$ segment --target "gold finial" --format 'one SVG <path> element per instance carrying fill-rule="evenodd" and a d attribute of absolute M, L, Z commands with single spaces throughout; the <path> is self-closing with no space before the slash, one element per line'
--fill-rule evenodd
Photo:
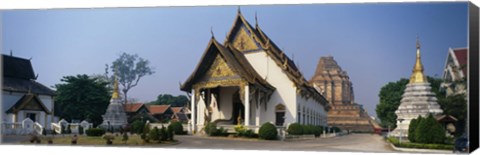
<path fill-rule="evenodd" d="M 417 49 L 416 54 L 416 62 L 414 66 L 410 80 L 410 83 L 422 83 L 426 82 L 426 80 L 425 76 L 423 72 L 423 66 L 421 62 L 420 49 L 420 45 L 418 37 L 418 35 L 417 34 L 417 38 L 416 49 Z"/>
<path fill-rule="evenodd" d="M 114 89 L 113 87 L 114 91 L 113 89 L 112 99 L 118 99 L 119 97 L 118 83 L 117 76 L 117 67 L 115 67 L 114 76 Z"/>

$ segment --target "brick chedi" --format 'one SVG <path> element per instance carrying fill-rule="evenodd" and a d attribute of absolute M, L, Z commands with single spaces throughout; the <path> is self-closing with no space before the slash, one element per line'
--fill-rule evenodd
<path fill-rule="evenodd" d="M 328 56 L 324 57 L 321 57 L 317 66 L 316 72 L 310 81 L 321 94 L 327 99 L 331 106 L 331 109 L 328 113 L 328 126 L 337 126 L 343 130 L 358 131 L 373 131 L 373 127 L 369 116 L 362 106 L 355 103 L 354 98 L 353 86 L 346 72 L 342 70 L 332 56 Z"/>

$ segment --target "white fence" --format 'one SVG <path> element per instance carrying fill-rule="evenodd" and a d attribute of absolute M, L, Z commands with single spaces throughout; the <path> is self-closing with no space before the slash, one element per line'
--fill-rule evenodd
<path fill-rule="evenodd" d="M 36 134 L 42 134 L 43 130 L 43 126 L 37 122 L 33 122 L 30 118 L 26 118 L 21 122 L 5 122 L 1 123 L 2 133 L 0 134 L 5 135 L 26 135 L 35 133 Z"/>

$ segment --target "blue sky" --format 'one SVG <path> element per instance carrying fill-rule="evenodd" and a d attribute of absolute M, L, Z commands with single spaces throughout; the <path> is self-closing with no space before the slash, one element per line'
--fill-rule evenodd
<path fill-rule="evenodd" d="M 1 52 L 7 54 L 12 50 L 15 57 L 31 58 L 35 72 L 39 76 L 37 81 L 49 86 L 59 83 L 62 76 L 81 74 L 103 74 L 105 64 L 109 64 L 117 58 L 121 52 L 134 53 L 149 60 L 157 73 L 141 80 L 138 86 L 131 89 L 128 95 L 141 101 L 155 101 L 157 94 L 166 93 L 177 95 L 186 93 L 179 91 L 179 83 L 185 81 L 193 70 L 204 51 L 211 36 L 210 31 L 212 27 L 215 36 L 221 43 L 233 24 L 238 6 L 213 6 L 211 7 L 171 7 L 137 8 L 81 9 L 28 10 L 5 10 L 1 12 L 2 36 L 2 45 Z M 391 3 L 369 4 L 332 4 L 241 6 L 241 12 L 251 24 L 255 24 L 254 16 L 257 11 L 259 25 L 280 48 L 295 61 L 306 78 L 310 79 L 321 56 L 331 55 L 343 69 L 347 71 L 353 83 L 356 102 L 363 105 L 371 115 L 375 115 L 375 107 L 378 102 L 378 93 L 381 87 L 389 82 L 409 77 L 415 60 L 415 50 L 416 34 L 418 33 L 422 47 L 422 59 L 427 75 L 441 77 L 448 48 L 467 47 L 467 2 L 455 3 Z"/>

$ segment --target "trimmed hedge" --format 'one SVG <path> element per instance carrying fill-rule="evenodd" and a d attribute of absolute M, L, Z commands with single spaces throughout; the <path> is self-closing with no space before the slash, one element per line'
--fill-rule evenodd
<path fill-rule="evenodd" d="M 178 135 L 182 135 L 187 133 L 184 131 L 182 123 L 175 121 L 173 123 L 172 121 L 168 127 L 169 129 L 173 130 L 174 133 Z"/>
<path fill-rule="evenodd" d="M 387 140 L 391 143 L 397 147 L 411 148 L 422 149 L 433 149 L 448 150 L 452 150 L 454 149 L 454 145 L 448 144 L 427 144 L 415 143 L 405 142 L 399 143 L 399 140 L 393 137 L 389 137 Z"/>
<path fill-rule="evenodd" d="M 301 126 L 299 123 L 292 123 L 294 124 L 290 124 L 287 130 L 288 134 L 293 135 L 302 135 L 304 131 L 303 130 L 302 124 Z"/>
<path fill-rule="evenodd" d="M 88 136 L 92 136 L 97 137 L 101 136 L 105 134 L 105 130 L 100 128 L 90 128 L 86 130 L 86 135 Z"/>
<path fill-rule="evenodd" d="M 278 135 L 276 127 L 272 124 L 268 122 L 266 123 L 265 123 L 260 127 L 259 132 L 259 138 L 267 140 L 273 140 L 277 138 L 277 133 Z"/>

